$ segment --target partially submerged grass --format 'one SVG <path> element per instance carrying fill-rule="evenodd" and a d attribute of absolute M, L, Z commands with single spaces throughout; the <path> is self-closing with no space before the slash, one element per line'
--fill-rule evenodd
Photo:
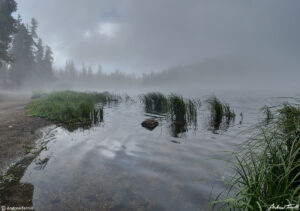
<path fill-rule="evenodd" d="M 270 107 L 266 106 L 265 106 L 260 110 L 262 110 L 265 116 L 265 120 L 264 120 L 266 124 L 270 124 L 268 123 L 273 119 L 273 115 L 271 110 Z"/>
<path fill-rule="evenodd" d="M 179 133 L 186 131 L 187 124 L 194 125 L 196 126 L 197 122 L 197 109 L 201 104 L 200 100 L 184 99 L 181 95 L 175 94 L 171 94 L 168 96 L 166 96 L 161 93 L 156 92 L 154 93 L 150 93 L 140 96 L 145 108 L 145 112 L 150 113 L 167 115 L 165 116 L 169 117 L 172 121 L 171 125 L 174 131 L 173 135 L 175 136 Z"/>
<path fill-rule="evenodd" d="M 168 101 L 167 97 L 160 93 L 156 92 L 152 92 L 141 96 L 141 99 L 145 106 L 145 111 L 148 113 L 166 113 L 168 110 Z"/>
<path fill-rule="evenodd" d="M 200 104 L 200 102 L 198 101 L 189 99 L 186 104 L 187 110 L 187 121 L 190 123 L 192 123 L 196 125 L 197 123 L 197 108 Z"/>
<path fill-rule="evenodd" d="M 200 105 L 199 101 L 188 99 L 184 99 L 181 95 L 175 94 L 171 94 L 168 96 L 163 95 L 162 93 L 157 92 L 153 92 L 141 96 L 141 99 L 145 107 L 145 111 L 148 113 L 152 113 L 157 114 L 155 113 L 164 114 L 169 114 L 172 120 L 184 123 L 193 121 L 193 122 L 197 121 L 197 109 L 198 105 Z"/>
<path fill-rule="evenodd" d="M 233 110 L 232 110 L 228 104 L 223 104 L 224 116 L 227 123 L 228 124 L 235 119 L 235 114 Z"/>
<path fill-rule="evenodd" d="M 211 125 L 215 130 L 219 129 L 223 118 L 224 113 L 222 104 L 219 99 L 215 97 L 212 97 L 206 101 L 210 104 L 211 118 Z"/>
<path fill-rule="evenodd" d="M 180 95 L 172 94 L 168 96 L 169 106 L 169 117 L 170 115 L 172 121 L 171 128 L 172 134 L 174 137 L 178 137 L 178 134 L 182 133 L 186 131 L 187 131 L 187 127 L 188 125 L 192 126 L 193 125 L 195 130 L 197 126 L 197 112 L 198 106 L 199 104 L 194 100 L 189 99 L 185 99 Z"/>
<path fill-rule="evenodd" d="M 89 93 L 69 91 L 60 91 L 58 92 L 54 92 L 49 94 L 32 100 L 27 107 L 27 115 L 32 116 L 36 116 L 48 119 L 59 123 L 70 124 L 91 124 L 103 118 L 103 107 L 96 106 L 97 103 L 107 103 L 118 99 L 108 93 Z"/>
<path fill-rule="evenodd" d="M 221 194 L 213 204 L 219 204 L 222 210 L 266 210 L 272 205 L 283 207 L 288 204 L 295 206 L 300 204 L 300 109 L 299 105 L 284 104 L 278 108 L 273 115 L 272 121 L 259 126 L 259 132 L 255 137 L 248 141 L 246 146 L 240 153 L 234 153 L 235 158 L 234 169 L 236 174 L 229 182 L 227 191 Z"/>
<path fill-rule="evenodd" d="M 177 122 L 186 123 L 187 118 L 186 118 L 188 114 L 187 113 L 187 106 L 184 100 L 183 101 L 183 97 L 179 95 L 171 94 L 169 97 L 169 102 L 170 112 L 172 120 L 173 120 Z"/>
<path fill-rule="evenodd" d="M 216 97 L 214 96 L 210 98 L 207 101 L 210 107 L 210 111 L 211 115 L 210 124 L 214 131 L 215 130 L 219 130 L 223 121 L 225 123 L 225 127 L 226 129 L 233 120 L 234 122 L 235 116 L 235 114 L 228 104 L 224 103 L 223 103 Z"/>

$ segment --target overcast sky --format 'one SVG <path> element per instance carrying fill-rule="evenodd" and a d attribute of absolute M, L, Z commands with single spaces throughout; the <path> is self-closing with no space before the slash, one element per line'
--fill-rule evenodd
<path fill-rule="evenodd" d="M 178 66 L 199 63 L 208 59 L 241 58 L 254 62 L 258 58 L 268 63 L 274 61 L 284 64 L 293 64 L 290 69 L 300 64 L 300 0 L 160 0 L 48 0 L 17 0 L 19 12 L 26 23 L 34 16 L 39 22 L 38 32 L 44 41 L 53 48 L 56 66 L 63 66 L 66 59 L 73 59 L 78 64 L 84 63 L 93 65 L 102 64 L 106 71 L 117 69 L 128 72 L 143 73 L 162 70 Z"/>

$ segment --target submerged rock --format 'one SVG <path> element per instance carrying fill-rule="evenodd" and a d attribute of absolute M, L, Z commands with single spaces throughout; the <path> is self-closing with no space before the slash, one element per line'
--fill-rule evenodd
<path fill-rule="evenodd" d="M 158 121 L 153 118 L 151 118 L 144 120 L 141 124 L 142 126 L 150 130 L 152 130 L 156 127 L 157 127 L 159 123 L 158 122 Z"/>

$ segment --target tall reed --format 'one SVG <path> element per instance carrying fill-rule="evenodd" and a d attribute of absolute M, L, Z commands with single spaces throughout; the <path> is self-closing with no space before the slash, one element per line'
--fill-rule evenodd
<path fill-rule="evenodd" d="M 224 127 L 227 128 L 232 121 L 234 121 L 235 117 L 235 114 L 228 104 L 222 103 L 217 97 L 213 96 L 207 100 L 208 105 L 209 103 L 210 111 L 210 124 L 213 130 L 215 131 L 220 129 L 223 122 L 225 123 Z"/>
<path fill-rule="evenodd" d="M 177 121 L 175 122 L 180 122 L 184 124 L 186 123 L 187 111 L 188 110 L 186 104 L 183 99 L 182 96 L 173 94 L 172 94 L 169 96 L 170 112 L 172 120 Z"/>
<path fill-rule="evenodd" d="M 152 93 L 145 94 L 141 96 L 141 99 L 145 106 L 145 111 L 148 113 L 166 113 L 168 110 L 168 98 L 161 93 L 157 92 L 150 92 Z"/>
<path fill-rule="evenodd" d="M 200 104 L 200 101 L 193 100 L 189 99 L 184 99 L 181 95 L 175 94 L 171 94 L 168 96 L 163 95 L 162 93 L 157 92 L 153 92 L 151 93 L 145 94 L 141 96 L 141 99 L 144 105 L 146 113 L 152 113 L 169 114 L 172 120 L 184 123 L 189 122 L 196 122 L 197 120 L 197 109 Z"/>

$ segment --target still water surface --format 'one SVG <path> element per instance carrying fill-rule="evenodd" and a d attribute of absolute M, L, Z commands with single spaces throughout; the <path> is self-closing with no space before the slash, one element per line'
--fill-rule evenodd
<path fill-rule="evenodd" d="M 225 131 L 219 131 L 217 135 L 208 130 L 209 111 L 204 102 L 198 111 L 198 121 L 197 128 L 191 126 L 187 132 L 174 136 L 169 122 L 164 117 L 156 116 L 160 125 L 151 131 L 141 127 L 141 122 L 150 116 L 144 112 L 143 106 L 138 102 L 125 102 L 115 105 L 106 106 L 104 110 L 104 122 L 88 130 L 78 130 L 70 132 L 61 127 L 55 127 L 43 141 L 47 147 L 28 167 L 20 183 L 30 183 L 34 186 L 32 200 L 35 210 L 207 210 L 209 200 L 214 198 L 224 187 L 221 178 L 232 174 L 230 164 L 218 158 L 225 159 L 230 155 L 226 151 L 235 151 L 236 145 L 246 140 L 249 133 L 240 133 L 259 121 L 261 107 L 273 100 L 264 98 L 239 96 L 238 98 L 228 98 L 224 99 L 233 107 L 236 114 L 236 122 Z M 243 123 L 239 124 L 241 111 L 243 115 Z"/>

